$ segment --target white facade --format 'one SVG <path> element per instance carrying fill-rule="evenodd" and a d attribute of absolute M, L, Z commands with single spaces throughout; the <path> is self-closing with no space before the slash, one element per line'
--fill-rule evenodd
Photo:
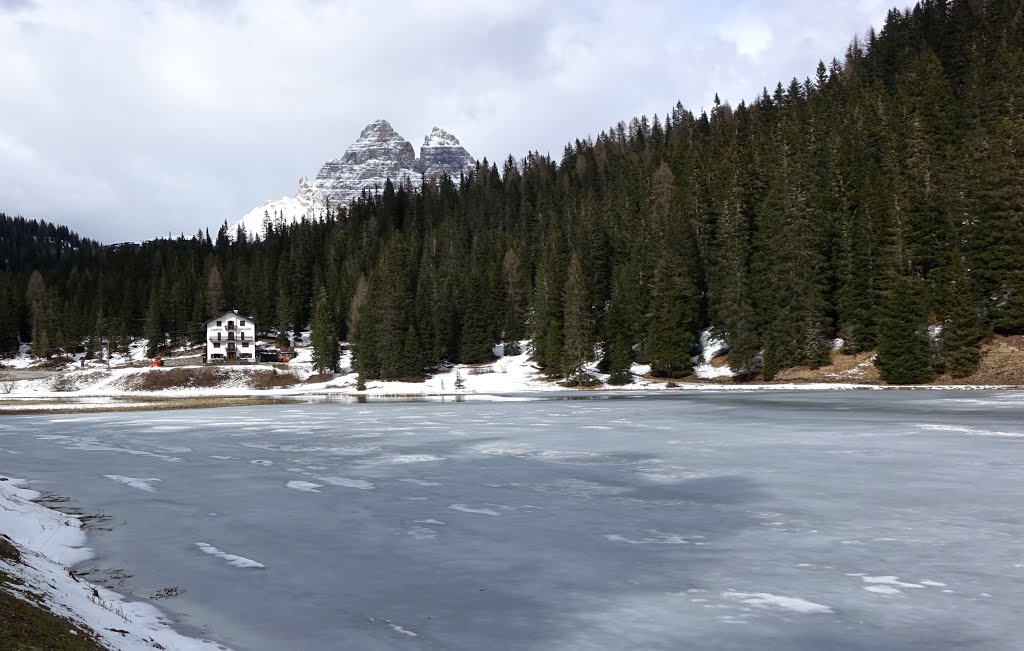
<path fill-rule="evenodd" d="M 207 335 L 206 348 L 206 363 L 254 363 L 256 359 L 256 328 L 252 319 L 240 315 L 236 312 L 227 312 L 210 320 L 206 324 Z"/>

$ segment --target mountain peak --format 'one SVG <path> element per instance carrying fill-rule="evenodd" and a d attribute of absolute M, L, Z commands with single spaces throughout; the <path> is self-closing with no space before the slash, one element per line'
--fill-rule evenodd
<path fill-rule="evenodd" d="M 424 180 L 437 179 L 446 174 L 458 180 L 460 175 L 474 168 L 476 162 L 454 136 L 437 126 L 425 138 L 419 159 L 412 144 L 399 135 L 386 119 L 377 119 L 365 126 L 356 141 L 349 146 L 341 156 L 325 163 L 311 183 L 306 177 L 301 177 L 296 195 L 266 202 L 243 217 L 235 226 L 243 224 L 251 232 L 262 232 L 264 216 L 292 221 L 310 216 L 321 217 L 327 205 L 336 208 L 346 206 L 364 191 L 372 192 L 383 188 L 388 178 L 397 185 L 407 179 L 414 188 Z"/>
<path fill-rule="evenodd" d="M 377 119 L 370 123 L 362 129 L 357 142 L 366 141 L 373 141 L 380 142 L 390 140 L 396 137 L 400 137 L 389 122 L 384 119 Z"/>
<path fill-rule="evenodd" d="M 423 147 L 443 146 L 456 147 L 460 146 L 459 140 L 454 136 L 448 132 L 436 126 L 435 126 L 429 134 L 424 139 Z"/>

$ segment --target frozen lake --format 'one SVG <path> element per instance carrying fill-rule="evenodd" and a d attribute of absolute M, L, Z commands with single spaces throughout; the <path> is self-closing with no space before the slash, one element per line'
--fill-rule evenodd
<path fill-rule="evenodd" d="M 118 568 L 130 575 L 121 589 L 143 597 L 173 585 L 187 592 L 158 602 L 182 627 L 242 651 L 422 649 L 693 649 L 920 650 L 960 648 L 1001 650 L 1024 647 L 1024 393 L 874 392 L 709 393 L 608 400 L 304 405 L 165 412 L 0 418 L 0 472 L 35 480 L 31 487 L 71 497 L 74 505 L 111 516 L 111 530 L 89 535 L 97 555 L 85 567 Z"/>

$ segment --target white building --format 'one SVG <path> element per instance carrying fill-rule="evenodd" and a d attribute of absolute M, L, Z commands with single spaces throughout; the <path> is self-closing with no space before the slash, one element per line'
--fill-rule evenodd
<path fill-rule="evenodd" d="M 236 312 L 230 311 L 206 322 L 207 337 L 206 350 L 206 363 L 254 363 L 256 359 L 256 328 L 252 319 L 240 315 Z"/>

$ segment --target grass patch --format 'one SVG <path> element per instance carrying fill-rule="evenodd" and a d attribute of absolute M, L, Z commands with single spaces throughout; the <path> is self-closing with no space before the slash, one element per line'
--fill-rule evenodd
<path fill-rule="evenodd" d="M 109 651 L 96 640 L 95 634 L 79 626 L 70 620 L 56 615 L 41 604 L 15 596 L 12 591 L 21 592 L 21 582 L 0 571 L 0 648 L 9 651 Z"/>

